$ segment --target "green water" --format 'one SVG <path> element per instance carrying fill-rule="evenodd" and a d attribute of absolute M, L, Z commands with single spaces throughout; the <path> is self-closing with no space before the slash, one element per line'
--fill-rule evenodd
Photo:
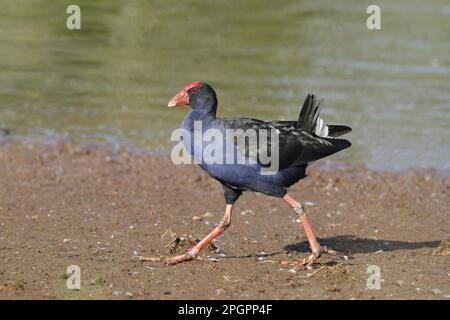
<path fill-rule="evenodd" d="M 368 30 L 366 26 L 366 9 L 373 1 L 132 1 L 110 1 L 0 0 L 0 126 L 9 128 L 14 139 L 48 141 L 68 137 L 82 143 L 103 142 L 155 152 L 167 152 L 170 147 L 170 134 L 179 124 L 188 110 L 166 108 L 168 100 L 187 82 L 201 80 L 211 83 L 219 95 L 219 116 L 249 116 L 267 119 L 296 119 L 302 102 L 308 92 L 314 92 L 325 99 L 324 116 L 329 123 L 349 124 L 355 130 L 349 136 L 354 146 L 334 158 L 364 164 L 377 169 L 400 169 L 411 166 L 450 169 L 450 3 L 446 1 L 375 1 L 381 8 L 381 30 Z M 66 6 L 77 3 L 81 8 L 81 30 L 66 29 Z"/>

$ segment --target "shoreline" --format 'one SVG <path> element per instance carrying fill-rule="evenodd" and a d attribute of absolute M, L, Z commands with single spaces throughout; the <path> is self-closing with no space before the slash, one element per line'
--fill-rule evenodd
<path fill-rule="evenodd" d="M 12 146 L 28 148 L 29 146 L 42 149 L 48 148 L 50 149 L 65 146 L 79 152 L 96 153 L 110 153 L 112 157 L 121 154 L 128 154 L 131 156 L 166 157 L 170 157 L 170 151 L 161 149 L 151 150 L 147 148 L 131 146 L 125 144 L 115 143 L 104 141 L 80 141 L 69 137 L 63 138 L 59 135 L 52 139 L 43 140 L 39 139 L 35 139 L 19 138 L 13 135 L 7 129 L 6 133 L 0 132 L 0 149 Z M 415 166 L 402 167 L 399 169 L 380 168 L 382 169 L 371 168 L 363 163 L 345 160 L 344 160 L 332 156 L 316 161 L 307 167 L 313 167 L 323 171 L 336 169 L 347 170 L 351 170 L 355 168 L 359 170 L 364 170 L 383 173 L 384 172 L 398 173 L 401 174 L 412 171 L 425 172 L 434 172 L 443 177 L 450 176 L 450 169 L 433 167 Z"/>
<path fill-rule="evenodd" d="M 131 260 L 134 255 L 165 255 L 172 251 L 177 254 L 211 230 L 220 219 L 225 205 L 221 186 L 194 165 L 174 166 L 168 156 L 142 155 L 106 148 L 86 148 L 73 143 L 60 143 L 53 145 L 0 143 L 0 293 L 0 298 L 27 299 L 98 298 L 177 299 L 412 299 L 446 299 L 450 297 L 449 272 L 450 255 L 447 241 L 450 233 L 450 210 L 448 206 L 450 195 L 450 181 L 448 173 L 433 169 L 411 169 L 398 172 L 371 170 L 359 165 L 329 163 L 310 166 L 307 178 L 290 188 L 290 192 L 304 203 L 314 230 L 322 243 L 341 252 L 337 257 L 324 255 L 312 271 L 281 266 L 281 260 L 303 259 L 308 253 L 306 239 L 292 211 L 279 199 L 247 192 L 237 201 L 232 226 L 213 243 L 224 255 L 208 249 L 199 256 L 205 258 L 212 257 L 219 261 L 198 261 L 167 267 L 154 263 L 142 263 Z M 66 288 L 66 268 L 73 264 L 81 266 L 81 290 L 73 291 Z M 367 290 L 367 265 L 380 265 L 383 281 L 381 290 Z"/>

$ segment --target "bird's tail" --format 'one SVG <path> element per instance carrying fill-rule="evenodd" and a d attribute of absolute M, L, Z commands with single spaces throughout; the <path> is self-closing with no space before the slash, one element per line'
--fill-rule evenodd
<path fill-rule="evenodd" d="M 335 138 L 350 132 L 353 130 L 349 127 L 344 125 L 326 125 L 328 130 L 328 137 L 330 137 Z"/>
<path fill-rule="evenodd" d="M 317 101 L 315 94 L 308 94 L 303 105 L 298 119 L 296 128 L 299 129 L 306 130 L 317 135 L 318 136 L 328 138 L 334 138 L 340 136 L 349 132 L 352 130 L 350 127 L 342 125 L 329 125 L 325 124 L 323 120 L 320 116 L 320 110 L 323 100 Z"/>

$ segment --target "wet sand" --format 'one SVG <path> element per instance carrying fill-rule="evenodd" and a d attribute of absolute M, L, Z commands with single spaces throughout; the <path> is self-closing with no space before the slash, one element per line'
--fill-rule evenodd
<path fill-rule="evenodd" d="M 88 148 L 69 143 L 49 146 L 4 143 L 0 148 L 0 299 L 87 299 L 91 298 L 150 299 L 283 299 L 450 299 L 450 242 L 446 241 L 450 236 L 450 173 L 415 168 L 398 172 L 375 172 L 361 166 L 339 164 L 325 167 L 318 164 L 310 167 L 308 177 L 290 189 L 291 194 L 303 202 L 320 242 L 338 251 L 338 256 L 325 255 L 310 269 L 286 267 L 280 261 L 306 258 L 309 246 L 293 212 L 282 200 L 248 192 L 237 201 L 231 227 L 200 255 L 204 260 L 171 266 L 133 261 L 132 257 L 138 255 L 164 255 L 181 252 L 197 239 L 208 233 L 223 215 L 224 201 L 221 186 L 193 165 L 174 166 L 168 157 L 114 152 L 106 148 Z M 66 269 L 71 264 L 81 268 L 81 290 L 68 290 L 66 286 Z M 380 289 L 367 288 L 368 267 L 372 265 L 379 266 L 381 273 Z"/>

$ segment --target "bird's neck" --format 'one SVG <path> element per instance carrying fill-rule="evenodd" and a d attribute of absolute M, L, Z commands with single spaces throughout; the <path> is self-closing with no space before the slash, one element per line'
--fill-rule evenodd
<path fill-rule="evenodd" d="M 182 142 L 188 153 L 194 157 L 194 150 L 202 150 L 203 141 L 201 137 L 204 131 L 209 127 L 216 117 L 216 112 L 215 108 L 211 110 L 203 109 L 192 109 L 184 119 L 181 125 L 181 129 L 187 130 L 191 137 L 187 140 L 183 139 Z M 201 135 L 199 140 L 198 133 Z"/>
<path fill-rule="evenodd" d="M 193 125 L 194 121 L 197 121 L 208 122 L 213 120 L 216 119 L 216 108 L 214 107 L 210 107 L 212 108 L 193 109 L 190 111 L 184 120 L 184 123 L 189 126 Z"/>

